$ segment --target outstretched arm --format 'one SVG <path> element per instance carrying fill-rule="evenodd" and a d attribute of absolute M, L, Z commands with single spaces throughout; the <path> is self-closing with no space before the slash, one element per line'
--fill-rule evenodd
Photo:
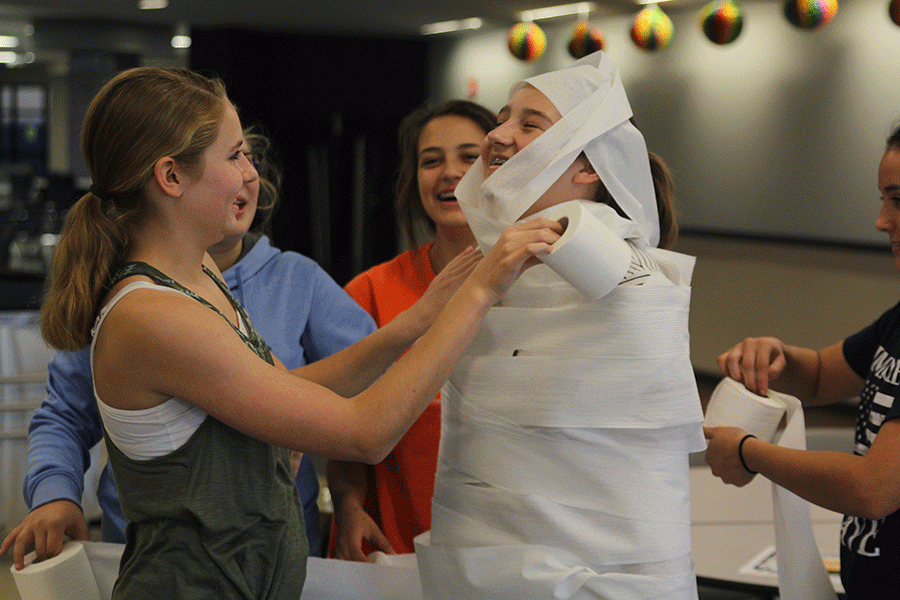
<path fill-rule="evenodd" d="M 423 296 L 411 307 L 370 335 L 342 351 L 292 371 L 296 375 L 324 386 L 344 396 L 351 396 L 359 393 L 384 373 L 432 324 L 441 310 L 482 258 L 481 251 L 469 248 L 453 259 L 434 279 Z"/>
<path fill-rule="evenodd" d="M 249 435 L 276 445 L 328 457 L 374 463 L 383 459 L 435 395 L 475 335 L 489 307 L 497 302 L 524 269 L 540 261 L 537 257 L 549 253 L 561 230 L 560 224 L 543 218 L 511 226 L 455 293 L 430 328 L 407 353 L 369 387 L 350 399 L 259 360 L 219 316 L 180 294 L 147 289 L 130 292 L 109 313 L 95 340 L 95 380 L 99 396 L 112 407 L 131 410 L 155 406 L 173 396 L 194 404 L 217 419 Z"/>
<path fill-rule="evenodd" d="M 748 390 L 766 396 L 770 388 L 795 396 L 805 405 L 825 404 L 856 396 L 861 388 L 862 380 L 847 363 L 843 354 L 843 342 L 836 343 L 819 351 L 785 344 L 780 339 L 769 337 L 747 338 L 718 357 L 718 364 L 722 374 L 745 384 Z"/>

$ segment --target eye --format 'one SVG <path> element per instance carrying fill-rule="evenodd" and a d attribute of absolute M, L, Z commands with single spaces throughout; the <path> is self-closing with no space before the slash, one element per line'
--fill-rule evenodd
<path fill-rule="evenodd" d="M 473 163 L 477 161 L 480 157 L 480 153 L 466 153 L 462 155 L 462 160 L 465 162 Z"/>
<path fill-rule="evenodd" d="M 260 162 L 261 162 L 259 158 L 256 154 L 249 150 L 242 150 L 242 152 L 247 159 L 256 170 L 259 170 Z"/>
<path fill-rule="evenodd" d="M 440 159 L 433 157 L 425 157 L 420 160 L 420 168 L 427 168 L 436 166 L 440 163 Z"/>

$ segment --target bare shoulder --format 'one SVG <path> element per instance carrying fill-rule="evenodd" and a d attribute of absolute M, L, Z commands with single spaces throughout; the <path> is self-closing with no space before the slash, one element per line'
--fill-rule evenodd
<path fill-rule="evenodd" d="M 179 393 L 177 386 L 170 386 L 173 371 L 197 361 L 209 359 L 208 354 L 227 351 L 229 341 L 237 343 L 236 352 L 246 347 L 222 317 L 197 301 L 173 290 L 153 288 L 138 288 L 123 296 L 109 311 L 96 335 L 94 354 L 94 378 L 98 393 L 105 403 L 118 408 L 129 409 L 150 408 Z M 119 291 L 117 286 L 111 293 Z"/>

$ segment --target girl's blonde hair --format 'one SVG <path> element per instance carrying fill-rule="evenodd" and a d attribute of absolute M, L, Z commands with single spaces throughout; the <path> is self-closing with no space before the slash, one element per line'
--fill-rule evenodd
<path fill-rule="evenodd" d="M 145 190 L 159 158 L 170 157 L 199 176 L 204 152 L 216 140 L 224 112 L 226 96 L 222 82 L 183 69 L 140 67 L 120 73 L 104 86 L 90 104 L 84 122 L 81 141 L 84 158 L 92 179 L 91 191 L 78 200 L 68 212 L 55 254 L 42 307 L 42 335 L 51 346 L 65 350 L 77 350 L 90 343 L 90 331 L 111 276 L 123 262 L 129 248 L 128 225 L 139 225 L 148 213 Z"/>

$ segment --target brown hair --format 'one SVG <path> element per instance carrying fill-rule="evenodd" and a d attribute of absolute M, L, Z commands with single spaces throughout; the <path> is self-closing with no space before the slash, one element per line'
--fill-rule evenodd
<path fill-rule="evenodd" d="M 487 133 L 496 126 L 496 114 L 474 102 L 463 100 L 451 100 L 439 105 L 427 105 L 419 108 L 405 118 L 400 125 L 398 136 L 400 160 L 395 188 L 397 220 L 401 230 L 411 244 L 417 246 L 417 224 L 425 222 L 432 234 L 435 230 L 435 225 L 423 208 L 417 185 L 418 159 L 418 146 L 421 133 L 425 126 L 434 119 L 443 116 L 453 115 L 467 118 Z"/>
<path fill-rule="evenodd" d="M 188 169 L 202 169 L 202 154 L 215 141 L 224 113 L 225 90 L 221 82 L 183 69 L 140 67 L 120 73 L 104 86 L 90 104 L 83 124 L 81 142 L 85 161 L 92 178 L 92 190 L 76 202 L 68 213 L 54 257 L 42 310 L 42 335 L 51 346 L 65 350 L 77 350 L 90 343 L 90 330 L 112 273 L 120 266 L 128 250 L 128 226 L 139 224 L 148 214 L 144 188 L 151 179 L 155 163 L 167 155 Z"/>
<path fill-rule="evenodd" d="M 252 155 L 252 162 L 258 173 L 260 188 L 256 214 L 250 230 L 268 234 L 271 219 L 276 209 L 280 193 L 283 177 L 280 163 L 268 137 L 263 134 L 255 127 L 248 127 L 244 131 L 246 141 Z"/>
<path fill-rule="evenodd" d="M 887 148 L 900 148 L 900 125 L 895 127 L 895 128 L 889 136 L 887 140 Z"/>

